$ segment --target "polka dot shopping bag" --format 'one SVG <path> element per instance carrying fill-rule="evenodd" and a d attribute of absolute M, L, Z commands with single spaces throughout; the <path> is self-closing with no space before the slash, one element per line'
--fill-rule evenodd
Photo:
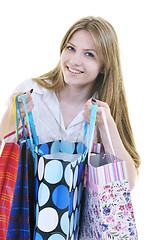
<path fill-rule="evenodd" d="M 45 143 L 37 146 L 35 161 L 35 185 L 36 193 L 35 191 L 36 209 L 36 225 L 34 233 L 34 240 L 55 240 L 78 239 L 80 213 L 81 207 L 81 196 L 83 187 L 86 159 L 89 147 L 97 109 L 97 105 L 93 105 L 92 108 L 89 129 L 88 145 L 84 144 L 84 142 L 72 143 L 61 140 Z M 84 132 L 84 139 L 87 132 L 87 123 L 85 123 Z"/>

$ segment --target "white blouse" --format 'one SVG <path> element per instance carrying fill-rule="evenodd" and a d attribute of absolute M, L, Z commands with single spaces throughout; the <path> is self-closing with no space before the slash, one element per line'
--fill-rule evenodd
<path fill-rule="evenodd" d="M 58 100 L 54 91 L 40 86 L 36 82 L 31 79 L 27 79 L 29 80 L 26 80 L 15 89 L 14 92 L 25 92 L 30 90 L 33 89 L 32 97 L 34 103 L 34 107 L 32 111 L 36 128 L 36 129 L 40 144 L 46 142 L 58 140 L 63 140 L 72 142 L 81 141 L 83 140 L 83 131 L 84 125 L 83 112 L 83 108 L 79 113 L 73 120 L 67 128 L 65 130 L 65 127 L 62 115 Z"/>

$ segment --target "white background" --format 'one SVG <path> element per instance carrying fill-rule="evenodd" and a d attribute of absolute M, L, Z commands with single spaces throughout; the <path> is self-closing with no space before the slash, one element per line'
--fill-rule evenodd
<path fill-rule="evenodd" d="M 142 160 L 142 164 L 138 181 L 135 188 L 132 192 L 132 197 L 134 208 L 136 221 L 140 240 L 151 240 L 156 239 L 155 228 L 156 218 L 155 195 L 156 157 L 155 153 L 156 145 L 156 113 L 155 109 L 156 101 L 156 84 L 155 67 L 156 45 L 156 18 L 154 1 L 133 0 L 129 1 L 121 0 L 98 0 L 94 1 L 88 0 L 82 0 L 74 1 L 68 0 L 64 1 L 59 0 L 55 1 L 51 0 L 26 0 L 6 0 L 0 2 L 0 95 L 0 107 L 1 117 L 4 110 L 3 105 L 4 101 L 8 98 L 12 90 L 22 81 L 28 78 L 35 77 L 47 72 L 55 66 L 59 59 L 59 48 L 61 40 L 68 28 L 77 20 L 82 17 L 90 15 L 103 17 L 113 25 L 117 33 L 120 45 L 123 73 L 131 122 L 136 142 L 137 148 Z"/>

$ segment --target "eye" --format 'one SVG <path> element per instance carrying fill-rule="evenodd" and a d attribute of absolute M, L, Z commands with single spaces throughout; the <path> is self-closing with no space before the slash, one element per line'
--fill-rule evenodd
<path fill-rule="evenodd" d="M 90 52 L 86 52 L 86 56 L 93 57 L 95 56 Z"/>
<path fill-rule="evenodd" d="M 70 51 L 74 51 L 74 48 L 71 46 L 70 46 L 65 47 Z"/>

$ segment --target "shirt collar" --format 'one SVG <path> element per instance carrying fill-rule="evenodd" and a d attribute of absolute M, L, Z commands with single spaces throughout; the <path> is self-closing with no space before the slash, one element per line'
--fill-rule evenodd
<path fill-rule="evenodd" d="M 43 101 L 45 102 L 49 109 L 53 114 L 58 123 L 61 124 L 62 129 L 66 130 L 65 129 L 64 123 L 63 119 L 59 103 L 58 99 L 54 91 L 49 89 L 44 88 L 43 91 Z M 83 114 L 84 109 L 82 109 L 69 125 L 67 129 L 77 124 L 79 124 L 79 123 L 84 121 Z"/>

